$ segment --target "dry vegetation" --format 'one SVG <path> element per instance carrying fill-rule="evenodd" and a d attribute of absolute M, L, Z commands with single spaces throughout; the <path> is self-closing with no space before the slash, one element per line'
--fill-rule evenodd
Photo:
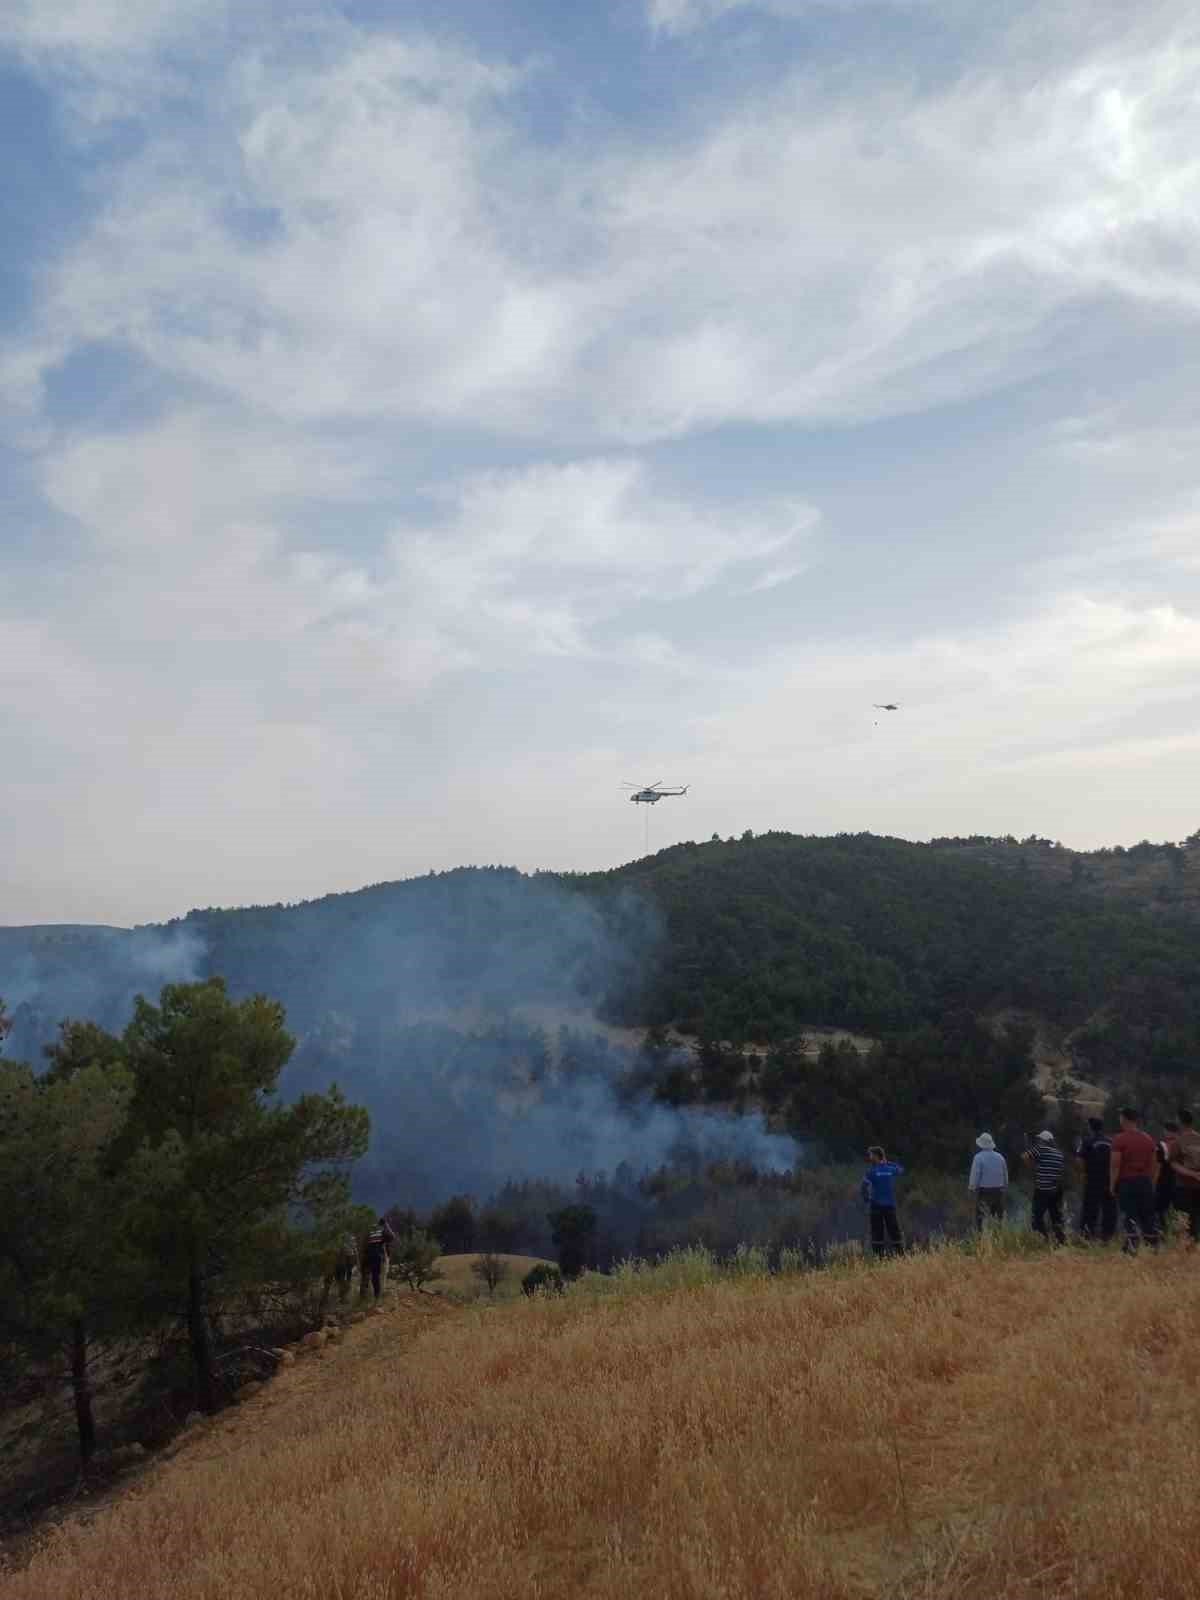
<path fill-rule="evenodd" d="M 740 1277 L 719 1281 L 695 1254 L 661 1271 L 587 1283 L 564 1298 L 519 1302 L 500 1311 L 456 1309 L 444 1300 L 400 1297 L 325 1358 L 302 1362 L 237 1411 L 199 1429 L 176 1458 L 153 1469 L 138 1492 L 83 1526 L 60 1528 L 27 1570 L 0 1578 L 0 1600 L 369 1600 L 656 1596 L 666 1600 L 842 1600 L 846 1597 L 1015 1600 L 1195 1600 L 1200 1439 L 1195 1400 L 1200 1373 L 1200 1260 L 1177 1245 L 1155 1257 L 1129 1261 L 1112 1252 L 941 1254 L 791 1277 L 763 1278 L 746 1257 Z"/>
<path fill-rule="evenodd" d="M 534 1256 L 500 1253 L 499 1258 L 508 1268 L 507 1276 L 497 1285 L 494 1297 L 489 1297 L 485 1288 L 473 1271 L 474 1264 L 481 1259 L 478 1253 L 442 1255 L 435 1264 L 442 1276 L 433 1287 L 461 1299 L 474 1300 L 493 1298 L 497 1303 L 521 1297 L 523 1278 L 532 1268 L 542 1263 L 544 1258 Z"/>

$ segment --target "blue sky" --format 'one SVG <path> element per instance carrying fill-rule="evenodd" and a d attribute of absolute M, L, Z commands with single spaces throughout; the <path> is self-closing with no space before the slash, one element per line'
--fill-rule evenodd
<path fill-rule="evenodd" d="M 756 830 L 1049 834 L 1075 846 L 1186 836 L 1200 824 L 1200 559 L 1195 402 L 1200 345 L 1200 28 L 1184 0 L 1053 0 L 991 9 L 957 0 L 659 0 L 294 4 L 257 0 L 11 0 L 0 15 L 0 164 L 9 225 L 0 234 L 0 761 L 6 778 L 0 921 L 151 920 L 200 904 L 285 900 L 471 861 L 591 869 L 641 853 L 643 817 L 618 788 L 622 779 L 693 784 L 651 815 L 651 845 Z"/>

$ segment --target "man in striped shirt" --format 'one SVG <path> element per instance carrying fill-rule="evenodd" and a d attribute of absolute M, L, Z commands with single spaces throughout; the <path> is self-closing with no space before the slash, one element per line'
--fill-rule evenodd
<path fill-rule="evenodd" d="M 1065 1244 L 1066 1238 L 1063 1214 L 1063 1187 L 1065 1171 L 1065 1159 L 1050 1130 L 1042 1130 L 1024 1154 L 1024 1161 L 1035 1169 L 1035 1182 L 1032 1213 L 1032 1228 L 1048 1238 L 1047 1216 L 1058 1244 Z"/>

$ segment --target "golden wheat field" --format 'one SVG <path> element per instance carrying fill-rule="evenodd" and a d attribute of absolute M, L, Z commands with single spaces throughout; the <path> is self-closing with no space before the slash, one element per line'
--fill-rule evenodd
<path fill-rule="evenodd" d="M 1200 1466 L 1200 1259 L 1179 1246 L 1140 1260 L 1083 1251 L 973 1258 L 957 1251 L 785 1278 L 754 1274 L 718 1281 L 692 1261 L 563 1297 L 476 1309 L 400 1296 L 327 1355 L 300 1361 L 245 1405 L 191 1431 L 177 1456 L 154 1466 L 129 1496 L 82 1525 L 60 1527 L 26 1569 L 0 1578 L 0 1600 L 544 1600 L 561 1597 L 752 1600 L 964 1600 L 1197 1600 Z"/>

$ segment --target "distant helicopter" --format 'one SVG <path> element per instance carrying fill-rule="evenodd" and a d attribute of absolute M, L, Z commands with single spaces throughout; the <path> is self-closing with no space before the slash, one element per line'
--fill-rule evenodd
<path fill-rule="evenodd" d="M 621 786 L 635 791 L 628 796 L 632 803 L 655 804 L 665 797 L 685 795 L 690 786 L 675 788 L 663 788 L 660 780 L 653 784 L 643 787 L 623 782 Z"/>
<path fill-rule="evenodd" d="M 896 711 L 900 709 L 899 705 L 894 703 L 881 704 L 877 703 L 873 703 L 875 709 L 880 709 L 891 712 Z"/>

